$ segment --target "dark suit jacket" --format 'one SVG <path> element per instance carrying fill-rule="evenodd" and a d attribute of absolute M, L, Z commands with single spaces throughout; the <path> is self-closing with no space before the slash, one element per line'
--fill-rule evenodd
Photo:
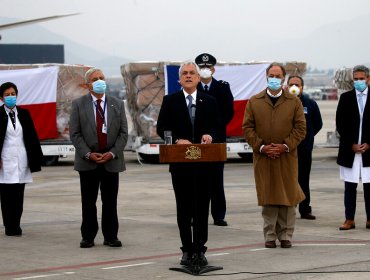
<path fill-rule="evenodd" d="M 88 94 L 77 99 L 72 102 L 72 109 L 69 126 L 71 140 L 76 149 L 74 168 L 78 171 L 86 171 L 95 169 L 97 164 L 89 160 L 85 159 L 85 155 L 89 152 L 97 152 L 99 147 L 96 129 L 96 125 L 94 111 L 91 94 Z M 115 158 L 104 164 L 105 169 L 110 172 L 120 172 L 125 170 L 124 156 L 123 151 L 127 141 L 128 135 L 127 123 L 123 101 L 114 97 L 106 95 L 107 108 L 106 106 L 108 120 L 107 121 L 107 127 L 108 131 L 107 138 L 107 150 L 115 155 Z"/>
<path fill-rule="evenodd" d="M 164 136 L 164 131 L 172 131 L 172 138 L 174 143 L 179 139 L 186 139 L 193 143 L 200 143 L 202 135 L 207 134 L 212 135 L 212 143 L 220 143 L 220 138 L 216 128 L 220 126 L 220 121 L 217 104 L 215 99 L 207 94 L 197 91 L 196 110 L 194 124 L 194 142 L 193 139 L 193 129 L 186 102 L 183 91 L 182 90 L 164 97 L 158 118 L 157 127 L 157 133 L 163 140 Z M 177 164 L 170 164 L 170 172 L 176 169 Z"/>
<path fill-rule="evenodd" d="M 26 109 L 21 108 L 17 106 L 18 118 L 22 126 L 23 132 L 23 137 L 26 150 L 29 167 L 31 172 L 36 172 L 41 170 L 42 156 L 43 156 L 40 144 L 34 124 L 30 114 Z M 0 108 L 0 159 L 5 137 L 9 118 L 7 114 L 3 104 Z"/>
<path fill-rule="evenodd" d="M 230 89 L 229 83 L 219 80 L 212 78 L 212 81 L 207 93 L 216 99 L 218 106 L 219 113 L 221 121 L 219 126 L 221 141 L 226 143 L 226 127 L 228 123 L 232 120 L 234 113 L 234 105 L 233 103 L 234 99 L 232 93 Z M 197 86 L 198 91 L 202 91 L 204 90 L 201 82 Z"/>
<path fill-rule="evenodd" d="M 360 113 L 358 107 L 358 103 L 355 88 L 353 90 L 343 93 L 340 98 L 336 113 L 336 127 L 340 137 L 340 141 L 337 162 L 340 165 L 345 167 L 352 168 L 355 154 L 352 150 L 352 145 L 358 143 L 360 120 Z M 365 143 L 370 144 L 370 98 L 368 94 L 363 114 L 362 133 L 361 143 Z M 369 150 L 362 154 L 363 166 L 368 168 L 370 165 L 370 150 Z"/>

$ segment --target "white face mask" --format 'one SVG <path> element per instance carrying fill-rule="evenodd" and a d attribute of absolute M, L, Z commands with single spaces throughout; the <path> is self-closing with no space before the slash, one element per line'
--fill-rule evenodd
<path fill-rule="evenodd" d="M 201 70 L 200 68 L 200 73 L 199 73 L 201 78 L 207 79 L 211 77 L 212 75 L 212 71 L 208 68 L 202 68 Z"/>
<path fill-rule="evenodd" d="M 294 85 L 289 88 L 289 92 L 294 95 L 299 95 L 300 93 L 300 88 Z"/>

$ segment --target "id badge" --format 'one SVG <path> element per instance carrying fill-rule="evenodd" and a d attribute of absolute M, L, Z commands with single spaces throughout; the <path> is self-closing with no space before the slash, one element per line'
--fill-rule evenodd
<path fill-rule="evenodd" d="M 304 114 L 308 114 L 308 110 L 307 107 L 302 108 L 304 109 Z"/>
<path fill-rule="evenodd" d="M 102 125 L 102 133 L 107 134 L 107 127 L 105 123 Z"/>

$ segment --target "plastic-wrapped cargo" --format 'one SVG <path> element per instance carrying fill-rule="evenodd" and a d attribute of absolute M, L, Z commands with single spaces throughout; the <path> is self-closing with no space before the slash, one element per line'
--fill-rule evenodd
<path fill-rule="evenodd" d="M 142 136 L 144 140 L 149 141 L 149 139 L 160 139 L 156 132 L 156 124 L 165 91 L 164 72 L 164 62 L 141 62 L 139 63 L 131 63 L 121 66 L 121 71 L 125 82 L 127 103 L 132 120 L 134 129 L 136 136 Z"/>
<path fill-rule="evenodd" d="M 71 109 L 72 100 L 88 93 L 88 90 L 80 86 L 80 85 L 85 83 L 84 79 L 84 75 L 87 70 L 91 68 L 90 66 L 78 65 L 54 64 L 0 64 L 0 70 L 7 70 L 28 69 L 54 66 L 58 66 L 59 70 L 58 74 L 56 103 L 56 119 L 57 131 L 58 133 L 56 139 L 65 139 L 69 140 L 69 117 Z"/>
<path fill-rule="evenodd" d="M 129 111 L 133 124 L 133 129 L 130 134 L 133 144 L 132 149 L 137 151 L 143 158 L 142 154 L 159 155 L 159 148 L 157 144 L 163 143 L 156 131 L 156 124 L 162 101 L 166 91 L 169 91 L 164 87 L 168 86 L 166 79 L 169 73 L 165 72 L 168 66 L 179 66 L 182 62 L 165 62 L 139 62 L 129 63 L 121 66 L 121 73 L 125 82 L 127 103 Z M 228 147 L 228 152 L 251 152 L 249 145 L 246 145 L 243 135 L 230 135 Z M 287 71 L 287 75 L 303 75 L 306 70 L 306 63 L 302 62 L 288 62 L 283 64 Z M 267 65 L 272 62 L 260 62 L 241 63 L 237 62 L 222 62 L 217 64 L 217 66 L 226 67 L 261 64 Z M 262 70 L 263 80 L 265 79 L 265 74 Z M 246 81 L 244 86 L 247 86 L 248 81 Z M 238 148 L 230 147 L 233 145 Z"/>

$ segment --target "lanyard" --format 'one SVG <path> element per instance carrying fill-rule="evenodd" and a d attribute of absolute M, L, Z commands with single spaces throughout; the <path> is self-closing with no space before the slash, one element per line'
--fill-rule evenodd
<path fill-rule="evenodd" d="M 102 120 L 105 125 L 105 115 L 106 105 L 106 101 L 104 101 L 104 105 L 103 114 L 101 114 L 101 110 L 100 109 L 99 111 L 97 106 L 99 105 L 95 104 L 98 102 L 93 102 L 97 112 L 99 115 L 99 116 Z"/>

